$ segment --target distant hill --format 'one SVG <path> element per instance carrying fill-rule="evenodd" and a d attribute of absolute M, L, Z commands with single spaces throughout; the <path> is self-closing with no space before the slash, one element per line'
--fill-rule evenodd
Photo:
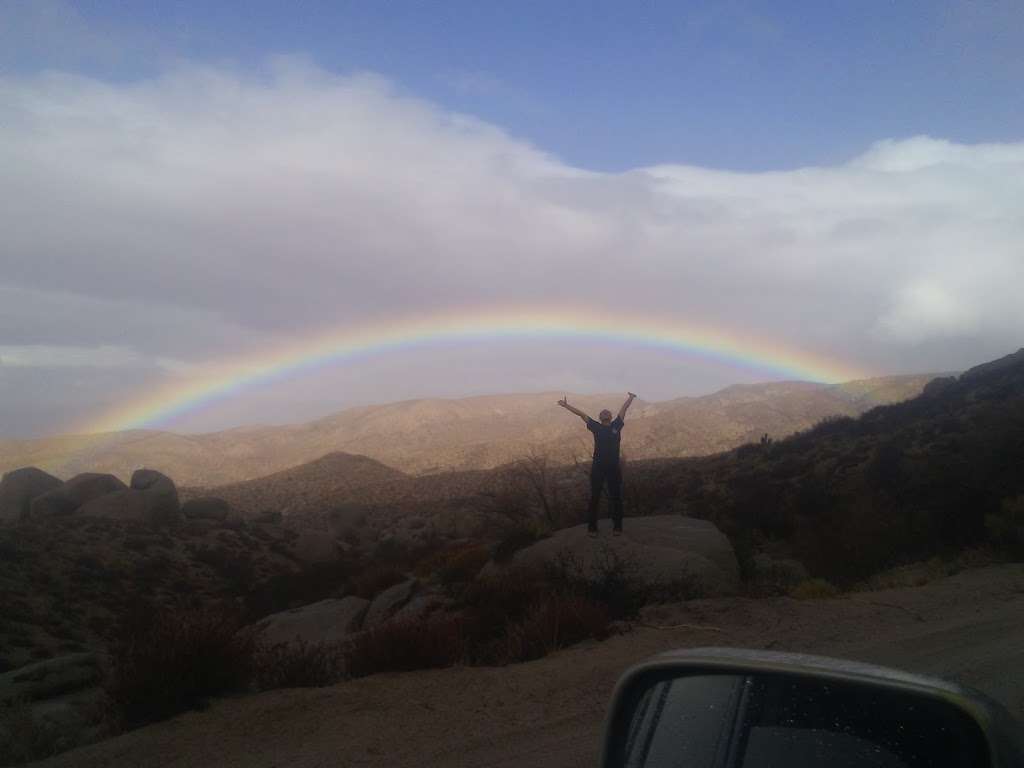
<path fill-rule="evenodd" d="M 124 478 L 141 466 L 158 467 L 185 486 L 215 486 L 261 477 L 337 452 L 364 455 L 409 475 L 488 469 L 505 464 L 533 451 L 543 451 L 564 462 L 589 455 L 588 436 L 577 419 L 554 405 L 563 392 L 487 396 L 459 399 L 426 399 L 348 409 L 312 422 L 293 426 L 247 427 L 213 433 L 186 435 L 160 431 L 138 430 L 102 435 L 56 437 L 31 440 L 0 440 L 0 471 L 33 465 L 64 478 L 83 471 L 109 472 Z M 859 414 L 876 405 L 902 401 L 919 393 L 932 375 L 878 378 L 838 385 L 792 382 L 734 386 L 710 395 L 659 402 L 637 401 L 630 412 L 624 450 L 630 459 L 707 455 L 734 447 L 767 433 L 777 438 L 809 427 L 829 416 Z M 623 395 L 570 395 L 571 402 L 596 416 L 600 408 L 618 409 Z"/>
<path fill-rule="evenodd" d="M 1024 552 L 1024 348 L 1013 355 L 970 369 L 958 377 L 935 378 L 920 396 L 908 401 L 876 408 L 857 418 L 833 417 L 806 431 L 768 445 L 748 444 L 725 454 L 688 460 L 642 463 L 631 468 L 633 487 L 645 492 L 652 511 L 672 511 L 712 520 L 731 537 L 739 555 L 779 547 L 819 574 L 845 584 L 889 566 L 979 546 L 994 546 L 1019 558 Z"/>

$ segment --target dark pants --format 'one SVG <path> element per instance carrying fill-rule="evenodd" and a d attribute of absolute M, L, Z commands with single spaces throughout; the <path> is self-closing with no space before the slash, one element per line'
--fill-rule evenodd
<path fill-rule="evenodd" d="M 611 465 L 605 465 L 594 463 L 591 470 L 591 495 L 588 513 L 588 528 L 592 531 L 597 530 L 597 513 L 603 486 L 607 483 L 609 496 L 611 501 L 613 525 L 615 530 L 621 530 L 623 513 L 622 494 L 622 480 L 621 469 L 618 463 Z"/>

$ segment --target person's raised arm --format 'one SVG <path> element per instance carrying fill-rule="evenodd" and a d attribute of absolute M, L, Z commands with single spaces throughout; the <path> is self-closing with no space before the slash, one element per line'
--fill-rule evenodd
<path fill-rule="evenodd" d="M 567 402 L 567 397 L 562 397 L 564 398 L 558 401 L 558 405 L 583 419 L 584 421 L 589 423 L 590 417 L 584 412 L 574 407 Z"/>
<path fill-rule="evenodd" d="M 635 393 L 629 392 L 628 397 L 621 407 L 618 416 L 618 420 L 624 420 L 624 418 L 628 409 L 636 397 Z"/>

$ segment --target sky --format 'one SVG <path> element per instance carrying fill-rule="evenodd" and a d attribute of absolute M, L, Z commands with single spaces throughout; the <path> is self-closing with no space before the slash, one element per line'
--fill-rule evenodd
<path fill-rule="evenodd" d="M 1024 340 L 1024 107 L 1024 6 L 1016 0 L 834 3 L 756 2 L 145 3 L 0 0 L 0 438 L 75 431 L 110 409 L 197 376 L 206 367 L 339 330 L 459 308 L 585 305 L 613 320 L 640 312 L 769 339 L 871 374 L 954 371 L 1014 351 Z M 158 426 L 188 431 L 301 420 L 353 405 L 410 398 L 522 391 L 636 392 L 652 400 L 781 377 L 778 371 L 617 343 L 549 338 L 439 345 L 375 354 L 251 388 Z"/>

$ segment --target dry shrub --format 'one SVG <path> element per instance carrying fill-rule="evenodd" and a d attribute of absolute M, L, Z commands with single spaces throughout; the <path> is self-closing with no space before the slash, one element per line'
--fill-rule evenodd
<path fill-rule="evenodd" d="M 477 662 L 502 664 L 526 661 L 540 658 L 560 648 L 569 646 L 589 638 L 604 639 L 610 634 L 610 617 L 607 607 L 581 596 L 568 593 L 556 593 L 545 597 L 532 605 L 519 620 L 508 624 L 502 638 L 477 654 Z"/>
<path fill-rule="evenodd" d="M 832 584 L 826 580 L 821 578 L 811 578 L 803 581 L 794 587 L 789 593 L 790 597 L 801 600 L 806 599 L 822 599 L 838 597 L 840 593 L 838 589 Z"/>
<path fill-rule="evenodd" d="M 233 616 L 207 610 L 157 610 L 148 605 L 130 610 L 111 648 L 111 666 L 105 687 L 125 726 L 133 727 L 165 718 L 200 705 L 210 696 L 247 689 L 252 670 L 253 640 L 247 633 L 238 633 L 239 621 Z"/>
<path fill-rule="evenodd" d="M 302 687 L 325 687 L 339 682 L 345 677 L 345 655 L 342 645 L 335 643 L 316 643 L 295 642 L 258 646 L 255 651 L 253 667 L 253 681 L 257 689 L 262 690 Z"/>
<path fill-rule="evenodd" d="M 491 557 L 486 546 L 469 544 L 448 548 L 429 556 L 416 565 L 416 574 L 425 578 L 436 574 L 443 584 L 449 585 L 472 581 Z"/>
<path fill-rule="evenodd" d="M 639 574 L 639 564 L 631 558 L 624 557 L 613 548 L 605 546 L 588 566 L 569 550 L 562 550 L 553 561 L 547 564 L 545 577 L 548 583 L 558 589 L 585 597 L 592 602 L 606 606 L 612 619 L 624 619 L 636 615 L 641 607 L 656 597 L 666 600 L 678 594 L 679 599 L 700 595 L 701 591 L 695 584 L 690 590 L 685 581 L 669 585 L 653 585 L 645 583 Z"/>
<path fill-rule="evenodd" d="M 351 677 L 360 677 L 381 672 L 402 671 L 450 666 L 462 660 L 465 654 L 463 624 L 462 618 L 454 615 L 446 614 L 433 616 L 422 622 L 391 622 L 353 637 L 348 644 L 345 654 L 346 674 Z"/>

